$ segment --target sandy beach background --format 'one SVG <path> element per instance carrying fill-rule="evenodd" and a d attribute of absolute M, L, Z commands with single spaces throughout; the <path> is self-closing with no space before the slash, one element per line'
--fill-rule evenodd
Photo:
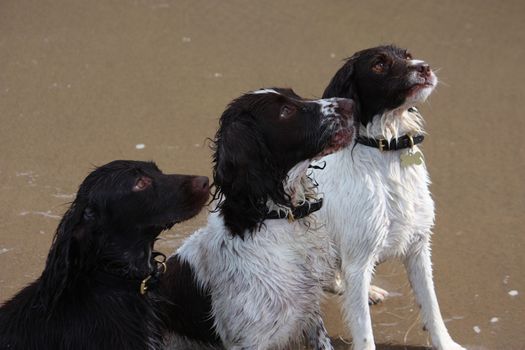
<path fill-rule="evenodd" d="M 421 110 L 427 121 L 428 136 L 423 147 L 433 182 L 432 190 L 438 207 L 433 249 L 436 288 L 447 327 L 456 340 L 470 349 L 525 349 L 525 272 L 525 141 L 525 86 L 525 1 L 264 1 L 195 1 L 139 0 L 134 1 L 2 0 L 0 10 L 0 303 L 40 275 L 54 230 L 78 186 L 92 168 L 114 159 L 155 160 L 164 171 L 211 175 L 210 153 L 204 139 L 214 135 L 219 115 L 230 100 L 244 92 L 266 86 L 288 86 L 304 97 L 318 97 L 345 57 L 360 49 L 392 42 L 409 49 L 437 70 L 442 83 Z M 419 322 L 417 310 L 403 268 L 395 262 L 380 267 L 374 282 L 392 292 L 392 297 L 373 309 L 374 332 L 381 349 L 421 349 L 430 343 Z M 205 214 L 164 234 L 159 248 L 169 253 L 179 245 L 182 238 L 204 223 Z M 341 320 L 337 297 L 329 297 L 325 310 L 328 329 L 335 338 L 349 339 Z"/>

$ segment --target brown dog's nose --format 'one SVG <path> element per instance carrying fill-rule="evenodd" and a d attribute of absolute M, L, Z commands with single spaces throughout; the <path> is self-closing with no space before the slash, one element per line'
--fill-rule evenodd
<path fill-rule="evenodd" d="M 204 176 L 196 176 L 192 181 L 192 185 L 195 191 L 208 191 L 209 189 L 209 181 L 208 177 Z"/>
<path fill-rule="evenodd" d="M 431 70 L 429 65 L 425 63 L 421 63 L 417 65 L 416 64 L 416 69 L 421 75 L 425 76 L 429 76 L 430 74 L 430 70 Z"/>
<path fill-rule="evenodd" d="M 354 108 L 355 104 L 353 100 L 344 98 L 341 98 L 336 101 L 340 110 L 340 113 L 348 117 L 352 115 Z"/>

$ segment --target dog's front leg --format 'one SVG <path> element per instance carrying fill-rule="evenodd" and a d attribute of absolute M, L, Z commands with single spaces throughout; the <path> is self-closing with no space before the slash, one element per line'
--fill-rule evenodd
<path fill-rule="evenodd" d="M 464 350 L 466 349 L 453 341 L 447 330 L 441 315 L 433 283 L 430 253 L 430 243 L 427 235 L 419 241 L 414 243 L 407 255 L 404 262 L 407 270 L 409 279 L 417 301 L 421 308 L 421 314 L 425 328 L 429 331 L 432 341 L 433 346 L 439 350 Z"/>
<path fill-rule="evenodd" d="M 328 286 L 323 289 L 327 292 L 338 295 L 344 295 L 346 288 L 344 284 L 344 280 L 342 278 L 340 268 L 335 273 L 335 277 Z M 368 293 L 369 299 L 369 305 L 375 305 L 383 302 L 385 298 L 390 294 L 385 290 L 375 285 L 371 285 Z"/>
<path fill-rule="evenodd" d="M 344 295 L 344 302 L 343 304 L 346 321 L 350 328 L 354 350 L 375 350 L 375 345 L 373 336 L 368 294 L 370 286 L 373 268 L 373 263 L 369 261 L 366 262 L 358 261 L 343 262 L 345 280 L 348 287 Z"/>

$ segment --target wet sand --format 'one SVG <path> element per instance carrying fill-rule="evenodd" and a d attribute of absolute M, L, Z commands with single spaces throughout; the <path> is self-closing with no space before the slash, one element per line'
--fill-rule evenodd
<path fill-rule="evenodd" d="M 156 1 L 44 1 L 4 0 L 0 5 L 0 302 L 40 275 L 56 225 L 80 182 L 92 167 L 116 159 L 154 159 L 164 171 L 211 175 L 210 151 L 204 141 L 214 134 L 220 114 L 229 100 L 248 90 L 266 86 L 288 86 L 304 97 L 318 97 L 345 57 L 357 50 L 383 43 L 398 43 L 435 67 L 443 83 L 421 109 L 427 121 L 428 136 L 423 147 L 433 182 L 432 189 L 438 207 L 433 252 L 436 288 L 447 327 L 456 340 L 470 349 L 524 349 L 525 238 L 525 168 L 524 117 L 525 3 L 521 1 L 406 1 L 332 2 L 272 1 L 268 2 Z M 387 289 L 394 295 L 381 305 L 373 307 L 374 330 L 377 343 L 394 344 L 381 349 L 417 349 L 430 343 L 427 334 L 421 329 L 415 303 L 403 270 L 397 262 L 379 267 L 374 283 Z M 204 223 L 205 214 L 164 234 L 159 247 L 168 253 L 178 246 L 182 238 Z M 325 310 L 328 329 L 335 338 L 349 339 L 339 312 L 337 297 L 329 297 Z"/>

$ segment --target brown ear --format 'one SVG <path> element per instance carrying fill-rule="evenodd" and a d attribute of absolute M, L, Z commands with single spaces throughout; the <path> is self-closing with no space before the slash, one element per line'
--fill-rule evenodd
<path fill-rule="evenodd" d="M 214 174 L 215 198 L 219 199 L 218 208 L 224 217 L 226 226 L 230 229 L 232 234 L 242 236 L 246 230 L 251 231 L 261 222 L 266 211 L 266 202 L 271 197 L 277 204 L 287 201 L 282 184 L 283 174 L 279 174 L 274 162 L 274 158 L 267 146 L 266 141 L 261 133 L 260 128 L 249 113 L 230 108 L 224 112 L 221 118 L 221 124 L 214 140 Z"/>
<path fill-rule="evenodd" d="M 273 177 L 271 172 L 274 166 L 269 162 L 272 158 L 270 152 L 267 147 L 265 141 L 258 131 L 259 129 L 252 121 L 250 116 L 243 116 L 241 117 L 236 117 L 234 121 L 226 125 L 222 125 L 216 136 L 215 143 L 214 166 L 214 179 L 216 188 L 229 197 L 243 195 L 250 193 L 257 196 L 272 192 L 272 190 L 265 187 L 268 178 L 272 179 Z"/>

